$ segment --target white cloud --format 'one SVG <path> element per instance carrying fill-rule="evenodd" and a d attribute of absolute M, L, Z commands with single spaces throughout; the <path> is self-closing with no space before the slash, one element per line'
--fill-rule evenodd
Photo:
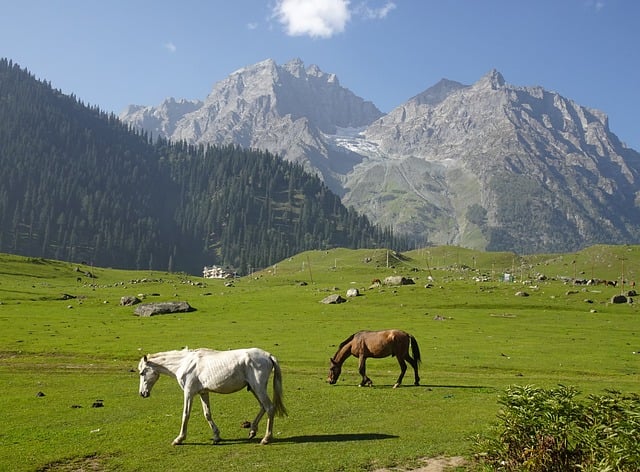
<path fill-rule="evenodd" d="M 254 30 L 258 28 L 258 23 L 254 22 L 251 22 L 247 24 L 247 29 L 252 30 Z"/>
<path fill-rule="evenodd" d="M 586 6 L 593 9 L 598 12 L 604 8 L 605 6 L 605 1 L 601 0 L 589 0 L 586 2 Z"/>
<path fill-rule="evenodd" d="M 351 17 L 351 12 L 349 8 L 349 0 L 278 0 L 274 9 L 274 16 L 283 24 L 288 35 L 295 36 L 307 35 L 312 37 L 329 38 L 335 34 L 343 32 Z"/>
<path fill-rule="evenodd" d="M 169 52 L 171 53 L 175 53 L 177 49 L 173 42 L 169 42 L 164 44 L 164 48 Z"/>
<path fill-rule="evenodd" d="M 374 20 L 380 19 L 384 19 L 390 12 L 396 8 L 396 4 L 389 0 L 386 4 L 381 7 L 377 8 L 371 8 L 366 4 L 361 4 L 357 10 L 364 18 Z"/>

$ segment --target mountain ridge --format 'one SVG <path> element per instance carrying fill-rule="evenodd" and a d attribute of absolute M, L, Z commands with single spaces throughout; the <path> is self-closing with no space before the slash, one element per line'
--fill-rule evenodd
<path fill-rule="evenodd" d="M 477 249 L 532 251 L 566 251 L 601 242 L 637 242 L 640 236 L 638 207 L 640 154 L 622 144 L 609 129 L 607 114 L 584 106 L 541 87 L 519 87 L 507 83 L 501 73 L 494 68 L 470 86 L 444 79 L 385 114 L 341 86 L 337 77 L 296 59 L 280 67 L 272 59 L 238 70 L 216 85 L 204 103 L 219 103 L 225 97 L 234 97 L 224 121 L 216 113 L 204 113 L 207 105 L 178 119 L 177 131 L 166 137 L 194 142 L 234 142 L 240 145 L 267 149 L 316 173 L 345 203 L 370 217 L 375 223 L 392 226 L 400 233 L 412 235 L 416 243 L 457 244 Z M 149 130 L 143 118 L 121 114 L 122 120 Z M 338 102 L 342 105 L 333 113 L 324 105 Z M 210 127 L 203 131 L 205 121 Z"/>

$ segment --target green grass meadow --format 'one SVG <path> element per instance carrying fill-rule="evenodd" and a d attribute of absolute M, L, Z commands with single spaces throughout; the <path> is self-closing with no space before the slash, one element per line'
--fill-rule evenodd
<path fill-rule="evenodd" d="M 520 258 L 508 253 L 482 253 L 454 247 L 424 248 L 400 255 L 381 250 L 334 250 L 303 253 L 225 285 L 225 281 L 183 274 L 105 269 L 64 262 L 0 255 L 0 418 L 0 470 L 22 471 L 45 470 L 163 471 L 167 470 L 272 471 L 356 471 L 417 466 L 424 457 L 472 455 L 473 436 L 489 432 L 499 409 L 498 398 L 507 385 L 574 385 L 585 395 L 611 389 L 637 393 L 640 368 L 640 315 L 637 304 L 610 304 L 611 297 L 629 289 L 640 267 L 640 246 L 594 246 L 578 253 Z M 263 418 L 257 439 L 250 441 L 240 423 L 254 418 L 259 406 L 248 392 L 211 396 L 213 415 L 224 440 L 214 446 L 199 403 L 195 402 L 185 445 L 170 446 L 180 427 L 182 391 L 172 378 L 162 377 L 147 400 L 138 396 L 137 362 L 143 354 L 185 347 L 227 349 L 257 346 L 273 353 L 282 365 L 287 418 L 276 418 L 272 445 L 258 445 L 267 422 Z M 416 336 L 422 352 L 421 387 L 413 386 L 410 366 L 402 388 L 392 389 L 399 371 L 395 358 L 369 359 L 366 369 L 375 386 L 358 388 L 357 358 L 347 360 L 338 385 L 326 384 L 329 360 L 342 340 L 359 329 L 401 328 Z M 121 296 L 144 296 L 143 302 L 187 300 L 197 311 L 143 318 L 133 315 L 134 307 L 119 306 Z M 369 289 L 372 280 L 398 274 L 415 279 L 415 285 Z M 564 282 L 563 278 L 596 278 L 621 281 L 624 275 L 625 286 L 579 286 Z M 319 301 L 336 292 L 344 297 L 348 288 L 359 288 L 361 295 L 341 304 L 325 305 Z M 511 282 L 504 282 L 504 272 L 512 274 Z M 521 290 L 530 296 L 515 296 Z"/>

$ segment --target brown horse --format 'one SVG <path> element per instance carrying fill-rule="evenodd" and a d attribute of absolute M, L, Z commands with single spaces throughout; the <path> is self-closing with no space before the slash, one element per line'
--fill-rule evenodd
<path fill-rule="evenodd" d="M 421 360 L 419 347 L 415 338 L 406 332 L 400 330 L 393 329 L 381 331 L 362 331 L 355 333 L 341 343 L 335 355 L 330 360 L 330 369 L 327 381 L 331 384 L 335 384 L 340 376 L 342 365 L 349 356 L 359 357 L 359 372 L 362 377 L 361 386 L 370 386 L 374 383 L 366 374 L 366 359 L 370 357 L 375 358 L 382 358 L 395 355 L 400 366 L 401 372 L 393 388 L 397 388 L 401 383 L 407 369 L 406 361 L 413 367 L 415 374 L 415 385 L 419 385 L 418 364 Z M 413 359 L 409 354 L 410 345 Z"/>

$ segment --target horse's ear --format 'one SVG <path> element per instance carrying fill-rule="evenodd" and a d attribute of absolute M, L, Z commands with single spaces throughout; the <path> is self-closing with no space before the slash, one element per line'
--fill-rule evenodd
<path fill-rule="evenodd" d="M 144 355 L 143 358 L 144 362 L 147 362 L 148 361 L 147 356 L 148 355 Z"/>

